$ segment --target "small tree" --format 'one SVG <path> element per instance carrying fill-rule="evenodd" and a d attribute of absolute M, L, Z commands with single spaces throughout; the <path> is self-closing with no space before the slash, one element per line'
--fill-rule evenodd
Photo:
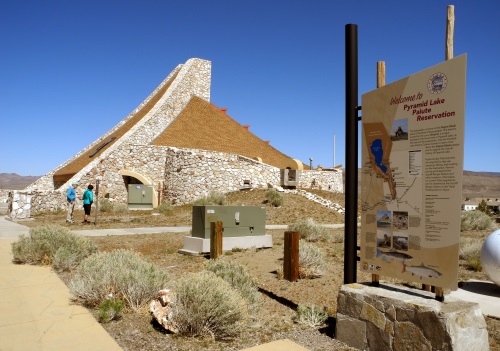
<path fill-rule="evenodd" d="M 477 208 L 477 210 L 478 210 L 490 216 L 493 214 L 487 205 L 486 201 L 483 199 L 479 204 Z"/>

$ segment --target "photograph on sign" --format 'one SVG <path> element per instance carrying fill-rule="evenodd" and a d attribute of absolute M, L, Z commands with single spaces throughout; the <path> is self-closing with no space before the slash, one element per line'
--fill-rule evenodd
<path fill-rule="evenodd" d="M 466 55 L 463 55 L 362 95 L 362 161 L 361 184 L 361 270 L 399 279 L 456 290 L 458 282 L 458 264 L 462 185 L 465 106 L 465 85 Z"/>

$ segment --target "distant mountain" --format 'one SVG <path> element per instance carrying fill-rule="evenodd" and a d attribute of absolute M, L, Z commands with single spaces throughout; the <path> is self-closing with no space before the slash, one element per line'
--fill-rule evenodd
<path fill-rule="evenodd" d="M 472 198 L 473 197 L 491 197 L 500 198 L 500 172 L 480 172 L 464 171 L 463 180 L 463 196 Z"/>
<path fill-rule="evenodd" d="M 39 176 L 21 176 L 17 174 L 13 173 L 0 173 L 0 189 L 19 190 L 23 189 L 35 181 L 41 177 Z"/>
<path fill-rule="evenodd" d="M 464 170 L 462 180 L 463 184 L 462 191 L 462 196 L 470 198 L 481 197 L 500 198 L 500 172 L 477 172 Z M 358 168 L 358 179 L 361 183 L 361 170 Z M 359 195 L 361 191 L 361 185 L 359 182 L 358 189 Z M 344 189 L 345 187 L 345 169 L 343 169 L 344 173 Z"/>

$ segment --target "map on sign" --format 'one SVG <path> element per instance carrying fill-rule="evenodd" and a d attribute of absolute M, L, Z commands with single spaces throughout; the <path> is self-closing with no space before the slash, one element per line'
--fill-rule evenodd
<path fill-rule="evenodd" d="M 396 139 L 396 132 L 387 131 L 383 123 L 363 123 L 364 141 L 368 150 L 368 158 L 363 169 L 363 176 L 365 183 L 368 177 L 367 191 L 362 193 L 362 210 L 373 209 L 383 204 L 394 210 L 403 210 L 420 213 L 422 208 L 421 188 L 422 186 L 420 150 L 398 150 L 397 143 L 404 142 L 405 139 Z M 406 136 L 409 134 L 404 132 Z"/>
<path fill-rule="evenodd" d="M 360 200 L 361 204 L 360 269 L 366 272 L 447 288 L 456 289 L 457 285 L 460 224 L 461 178 L 463 166 L 463 147 L 466 56 L 464 55 L 362 95 L 362 159 Z"/>

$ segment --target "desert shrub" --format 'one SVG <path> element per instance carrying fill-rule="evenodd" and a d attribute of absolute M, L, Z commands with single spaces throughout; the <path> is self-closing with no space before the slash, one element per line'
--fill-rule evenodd
<path fill-rule="evenodd" d="M 316 327 L 324 324 L 328 317 L 327 312 L 323 309 L 317 306 L 313 305 L 303 305 L 299 304 L 296 311 L 295 321 L 302 324 L 312 327 Z"/>
<path fill-rule="evenodd" d="M 483 212 L 479 211 L 463 211 L 461 215 L 461 231 L 476 230 L 485 230 L 492 229 L 494 225 L 494 220 L 489 216 Z"/>
<path fill-rule="evenodd" d="M 226 201 L 226 197 L 225 194 L 219 191 L 211 191 L 208 195 L 201 198 L 197 200 L 192 204 L 195 205 L 202 206 L 211 205 L 225 205 Z"/>
<path fill-rule="evenodd" d="M 283 266 L 279 266 L 276 270 L 276 273 L 278 280 L 283 280 L 284 278 L 284 270 Z"/>
<path fill-rule="evenodd" d="M 476 257 L 472 258 L 467 261 L 467 265 L 469 269 L 479 272 L 482 271 L 482 266 L 480 258 Z"/>
<path fill-rule="evenodd" d="M 333 233 L 329 236 L 328 241 L 334 243 L 343 243 L 345 239 L 345 233 L 343 232 L 338 231 Z"/>
<path fill-rule="evenodd" d="M 483 199 L 478 205 L 477 210 L 482 212 L 489 216 L 493 215 L 492 214 L 492 212 L 488 206 L 486 201 Z"/>
<path fill-rule="evenodd" d="M 231 287 L 237 290 L 245 300 L 249 306 L 248 310 L 252 311 L 256 310 L 260 302 L 260 294 L 258 291 L 257 280 L 246 271 L 244 267 L 235 263 L 228 262 L 222 259 L 215 260 L 210 260 L 206 266 L 206 270 L 211 271 L 229 283 Z"/>
<path fill-rule="evenodd" d="M 99 322 L 103 323 L 107 323 L 113 320 L 117 320 L 121 317 L 121 313 L 125 305 L 124 300 L 111 298 L 105 300 L 99 304 L 99 310 L 98 314 Z"/>
<path fill-rule="evenodd" d="M 312 242 L 323 240 L 328 236 L 328 229 L 319 225 L 319 224 L 315 223 L 313 219 L 309 218 L 295 223 L 288 226 L 288 231 L 296 231 L 300 233 L 300 238 Z"/>
<path fill-rule="evenodd" d="M 166 213 L 170 211 L 172 211 L 172 206 L 168 203 L 162 203 L 156 208 L 156 212 L 163 213 L 165 214 Z"/>
<path fill-rule="evenodd" d="M 52 209 L 52 212 L 55 214 L 60 214 L 64 212 L 64 209 L 62 207 L 56 206 Z"/>
<path fill-rule="evenodd" d="M 172 322 L 179 331 L 181 335 L 204 336 L 210 336 L 214 338 L 226 338 L 235 336 L 239 334 L 247 319 L 247 310 L 245 301 L 237 290 L 231 288 L 230 284 L 223 279 L 208 271 L 197 272 L 186 276 L 177 282 L 175 289 L 175 298 L 173 306 L 173 313 Z"/>
<path fill-rule="evenodd" d="M 113 211 L 114 213 L 123 214 L 128 213 L 129 210 L 127 205 L 122 203 L 118 203 L 113 206 Z"/>
<path fill-rule="evenodd" d="M 106 198 L 104 198 L 99 201 L 99 211 L 104 212 L 112 212 L 113 210 L 113 203 Z"/>
<path fill-rule="evenodd" d="M 109 293 L 113 297 L 123 299 L 130 307 L 137 309 L 155 296 L 160 289 L 164 288 L 169 280 L 167 274 L 152 264 L 148 262 L 138 253 L 127 250 L 117 250 L 110 252 L 101 252 L 88 257 L 82 261 L 69 283 L 70 291 L 75 299 L 87 306 L 96 306 L 109 297 Z"/>
<path fill-rule="evenodd" d="M 477 271 L 481 271 L 481 267 L 480 258 L 482 246 L 483 241 L 481 239 L 461 237 L 460 239 L 460 243 L 459 258 L 465 261 L 468 268 Z"/>
<path fill-rule="evenodd" d="M 276 190 L 274 189 L 268 189 L 265 193 L 266 198 L 269 203 L 276 207 L 282 206 L 284 202 L 284 198 L 282 194 Z"/>
<path fill-rule="evenodd" d="M 301 239 L 299 242 L 299 278 L 311 278 L 318 277 L 322 275 L 326 266 L 325 255 L 319 248 L 305 240 Z"/>
<path fill-rule="evenodd" d="M 65 227 L 57 225 L 46 225 L 30 229 L 28 236 L 21 235 L 18 241 L 12 243 L 12 250 L 14 261 L 21 263 L 25 263 L 38 265 L 43 264 L 51 264 L 55 270 L 62 271 L 69 270 L 75 267 L 86 257 L 97 251 L 97 245 L 89 239 L 75 234 Z"/>

